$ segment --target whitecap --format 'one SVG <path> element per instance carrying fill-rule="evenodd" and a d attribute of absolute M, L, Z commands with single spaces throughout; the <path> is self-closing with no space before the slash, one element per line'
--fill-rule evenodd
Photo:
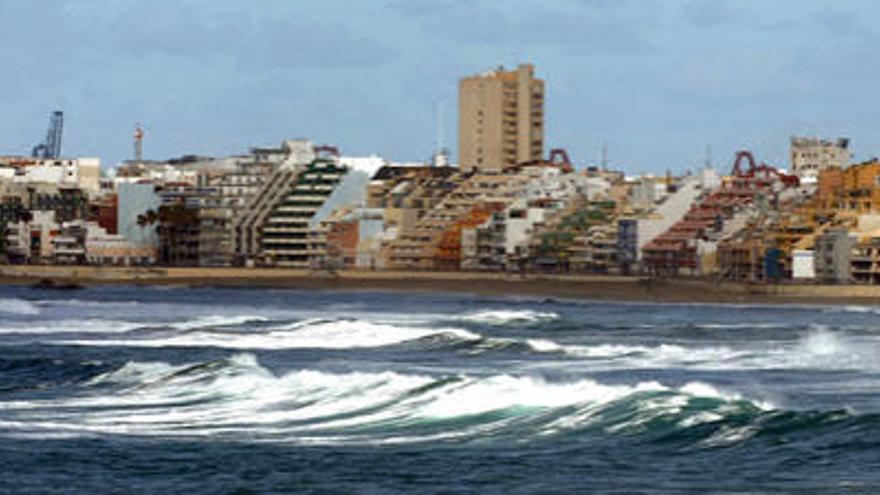
<path fill-rule="evenodd" d="M 37 315 L 40 311 L 37 305 L 30 301 L 21 299 L 15 299 L 5 298 L 0 300 L 0 313 L 4 313 L 18 315 Z"/>
<path fill-rule="evenodd" d="M 0 334 L 25 336 L 30 335 L 41 335 L 83 333 L 109 334 L 126 332 L 142 326 L 142 324 L 128 321 L 96 319 L 67 319 L 49 322 L 44 322 L 40 325 L 33 324 L 8 326 L 0 327 Z"/>
<path fill-rule="evenodd" d="M 461 340 L 479 340 L 483 337 L 467 330 L 456 328 L 424 328 L 375 323 L 361 320 L 340 320 L 310 319 L 279 326 L 255 328 L 248 332 L 225 333 L 201 330 L 206 327 L 218 326 L 216 322 L 208 325 L 208 320 L 202 319 L 197 326 L 193 321 L 188 328 L 194 329 L 182 334 L 170 334 L 127 340 L 88 340 L 66 341 L 65 343 L 81 345 L 107 345 L 141 347 L 198 347 L 203 346 L 236 349 L 290 349 L 305 348 L 340 349 L 382 347 L 430 337 L 440 337 Z M 226 319 L 222 320 L 226 326 L 249 321 L 264 321 L 242 316 L 239 320 Z"/>
<path fill-rule="evenodd" d="M 145 436 L 207 436 L 226 435 L 310 443 L 376 443 L 414 442 L 440 438 L 477 437 L 498 432 L 519 421 L 533 421 L 537 433 L 581 427 L 596 421 L 610 422 L 609 431 L 629 431 L 660 415 L 686 415 L 675 421 L 693 425 L 705 420 L 707 410 L 713 420 L 729 412 L 728 404 L 753 404 L 734 392 L 721 391 L 710 384 L 692 383 L 676 389 L 651 380 L 632 384 L 604 384 L 589 378 L 555 383 L 539 376 L 495 375 L 444 375 L 404 374 L 392 371 L 339 373 L 307 369 L 277 374 L 262 366 L 254 354 L 240 354 L 223 360 L 195 363 L 132 362 L 92 380 L 93 392 L 87 395 L 43 400 L 5 402 L 7 427 L 11 430 L 87 434 L 135 434 Z M 681 412 L 691 397 L 705 397 L 717 402 L 692 412 Z M 620 401 L 627 401 L 639 411 L 635 416 L 610 412 Z M 433 424 L 428 430 L 418 428 L 426 422 Z"/>
<path fill-rule="evenodd" d="M 178 330 L 189 330 L 210 327 L 237 326 L 248 323 L 259 322 L 263 322 L 269 320 L 266 317 L 257 315 L 210 315 L 173 323 L 168 326 Z"/>
<path fill-rule="evenodd" d="M 483 324 L 500 326 L 510 324 L 533 324 L 542 322 L 555 320 L 559 318 L 558 314 L 551 312 L 540 312 L 532 310 L 484 310 L 460 316 L 459 320 Z"/>

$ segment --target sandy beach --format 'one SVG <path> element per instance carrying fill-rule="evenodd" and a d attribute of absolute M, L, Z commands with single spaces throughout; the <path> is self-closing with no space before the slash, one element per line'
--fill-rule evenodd
<path fill-rule="evenodd" d="M 633 277 L 580 275 L 512 274 L 465 272 L 365 271 L 316 272 L 307 270 L 249 268 L 149 268 L 66 266 L 5 266 L 0 269 L 0 284 L 26 285 L 48 280 L 61 284 L 92 285 L 120 284 L 139 285 L 285 288 L 327 290 L 374 290 L 420 292 L 468 293 L 497 296 L 515 296 L 661 302 L 732 303 L 869 304 L 880 302 L 880 286 L 778 285 L 723 283 L 691 279 L 673 279 L 655 280 Z"/>

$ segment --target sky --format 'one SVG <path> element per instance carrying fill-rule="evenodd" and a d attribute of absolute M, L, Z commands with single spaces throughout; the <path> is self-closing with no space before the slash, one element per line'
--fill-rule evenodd
<path fill-rule="evenodd" d="M 145 128 L 144 154 L 146 158 L 162 159 L 188 154 L 223 156 L 297 137 L 339 146 L 345 156 L 377 154 L 396 161 L 427 160 L 437 145 L 439 108 L 444 116 L 441 134 L 456 158 L 457 79 L 492 68 L 530 62 L 546 83 L 546 148 L 565 147 L 577 165 L 599 162 L 603 144 L 607 147 L 609 166 L 632 174 L 687 170 L 703 165 L 709 148 L 714 165 L 727 170 L 737 149 L 751 149 L 759 160 L 786 168 L 790 135 L 850 137 L 856 161 L 880 155 L 880 90 L 880 1 L 746 0 L 179 0 L 0 0 L 0 154 L 26 154 L 44 138 L 51 110 L 65 111 L 63 153 L 68 156 L 98 156 L 110 167 L 133 156 L 132 131 L 139 121 Z"/>

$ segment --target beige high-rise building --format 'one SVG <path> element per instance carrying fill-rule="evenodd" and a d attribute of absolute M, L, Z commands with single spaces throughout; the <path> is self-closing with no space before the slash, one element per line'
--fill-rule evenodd
<path fill-rule="evenodd" d="M 802 178 L 816 178 L 821 170 L 834 167 L 844 168 L 848 166 L 851 156 L 848 148 L 849 138 L 839 138 L 833 141 L 816 138 L 800 137 L 791 137 L 790 160 L 793 173 Z"/>
<path fill-rule="evenodd" d="M 516 70 L 506 71 L 501 68 L 461 79 L 459 86 L 459 115 L 458 160 L 462 169 L 483 172 L 497 172 L 509 166 L 542 158 L 544 135 L 544 80 L 534 78 L 534 65 L 521 63 Z"/>

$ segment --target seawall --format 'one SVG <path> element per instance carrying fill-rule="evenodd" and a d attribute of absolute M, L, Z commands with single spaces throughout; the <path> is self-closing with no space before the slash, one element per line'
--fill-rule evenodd
<path fill-rule="evenodd" d="M 636 277 L 581 275 L 515 274 L 471 272 L 364 271 L 315 272 L 308 270 L 256 268 L 195 268 L 52 266 L 2 266 L 0 270 L 0 283 L 26 285 L 49 279 L 56 282 L 84 285 L 114 284 L 314 289 L 319 290 L 381 290 L 427 292 L 459 292 L 490 295 L 529 296 L 589 299 L 636 300 L 664 302 L 727 303 L 803 303 L 857 304 L 880 303 L 880 286 L 820 285 L 792 284 L 775 285 L 714 282 L 694 279 L 645 279 Z"/>

